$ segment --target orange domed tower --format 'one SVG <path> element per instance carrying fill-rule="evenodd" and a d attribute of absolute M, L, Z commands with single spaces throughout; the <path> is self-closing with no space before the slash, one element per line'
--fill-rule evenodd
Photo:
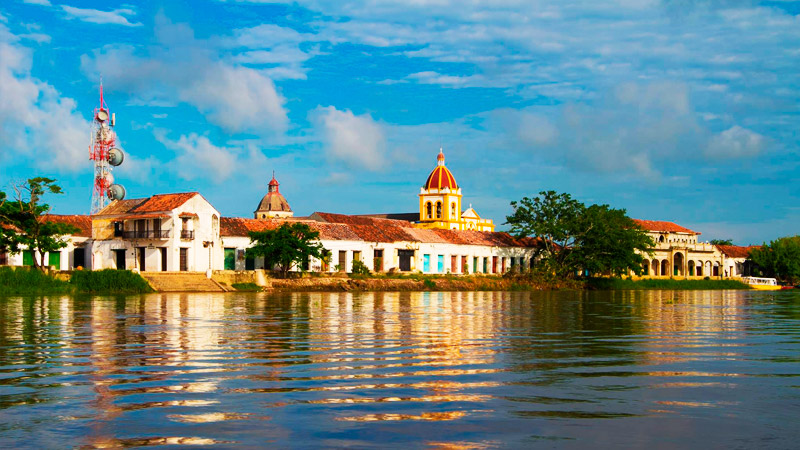
<path fill-rule="evenodd" d="M 268 185 L 268 193 L 264 196 L 259 204 L 257 209 L 254 213 L 256 219 L 266 219 L 288 217 L 292 217 L 293 213 L 287 201 L 279 191 L 279 184 L 275 177 L 273 171 L 273 176 Z"/>
<path fill-rule="evenodd" d="M 445 165 L 445 157 L 441 148 L 437 157 L 437 165 L 429 175 L 419 194 L 420 206 L 419 226 L 429 228 L 455 229 L 460 230 L 471 229 L 485 231 L 494 231 L 494 226 L 491 220 L 482 219 L 470 208 L 468 217 L 462 217 L 461 207 L 462 193 L 453 175 Z"/>

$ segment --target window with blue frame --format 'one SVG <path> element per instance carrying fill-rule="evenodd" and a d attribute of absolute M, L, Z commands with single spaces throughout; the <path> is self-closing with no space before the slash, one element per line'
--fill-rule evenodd
<path fill-rule="evenodd" d="M 423 257 L 423 272 L 430 272 L 430 255 L 428 254 L 424 254 Z"/>
<path fill-rule="evenodd" d="M 444 255 L 438 255 L 437 262 L 437 272 L 440 273 L 444 273 Z"/>

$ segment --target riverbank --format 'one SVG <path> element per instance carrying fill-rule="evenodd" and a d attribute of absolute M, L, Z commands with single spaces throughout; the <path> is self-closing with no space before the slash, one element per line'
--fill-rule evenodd
<path fill-rule="evenodd" d="M 736 280 L 630 279 L 609 278 L 559 279 L 528 274 L 475 275 L 375 274 L 370 275 L 336 274 L 325 276 L 307 274 L 286 279 L 266 278 L 266 286 L 260 286 L 243 278 L 229 285 L 230 290 L 251 292 L 260 290 L 284 292 L 294 291 L 524 291 L 557 290 L 716 290 L 749 289 L 748 285 Z M 55 275 L 27 268 L 1 267 L 0 272 L 0 295 L 45 295 L 78 293 L 99 294 L 134 294 L 154 292 L 152 285 L 137 273 L 124 270 L 75 271 L 71 273 L 59 273 Z"/>
<path fill-rule="evenodd" d="M 0 295 L 44 295 L 84 293 L 91 294 L 129 294 L 148 293 L 154 291 L 148 283 L 139 274 L 124 270 L 116 270 L 110 269 L 94 271 L 75 271 L 68 275 L 62 274 L 54 275 L 50 273 L 26 267 L 0 267 Z"/>
<path fill-rule="evenodd" d="M 612 278 L 564 279 L 547 278 L 525 275 L 508 275 L 504 276 L 478 275 L 469 276 L 412 274 L 397 276 L 306 277 L 271 280 L 272 290 L 283 291 L 527 291 L 550 290 L 716 290 L 751 289 L 748 285 L 736 280 L 641 279 L 637 280 Z"/>

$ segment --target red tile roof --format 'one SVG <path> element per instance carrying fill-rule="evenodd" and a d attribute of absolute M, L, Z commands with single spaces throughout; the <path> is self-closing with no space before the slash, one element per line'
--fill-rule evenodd
<path fill-rule="evenodd" d="M 647 231 L 663 232 L 682 233 L 699 235 L 702 234 L 668 221 L 658 221 L 634 219 L 632 220 Z"/>
<path fill-rule="evenodd" d="M 87 215 L 62 215 L 48 214 L 44 216 L 44 220 L 47 222 L 61 223 L 71 225 L 81 230 L 72 236 L 87 237 L 91 237 L 92 231 L 92 226 L 91 217 Z"/>
<path fill-rule="evenodd" d="M 181 206 L 195 196 L 200 194 L 197 192 L 191 192 L 187 193 L 161 194 L 154 195 L 146 199 L 142 203 L 130 210 L 131 213 L 160 212 L 167 211 L 171 211 Z"/>
<path fill-rule="evenodd" d="M 113 201 L 95 215 L 97 216 L 112 215 L 125 214 L 147 200 L 148 199 L 128 199 L 126 200 L 119 200 Z"/>
<path fill-rule="evenodd" d="M 756 248 L 760 248 L 762 246 L 746 246 L 724 245 L 717 245 L 717 248 L 724 254 L 728 257 L 733 258 L 748 258 L 751 250 Z"/>
<path fill-rule="evenodd" d="M 293 218 L 259 219 L 236 218 L 222 217 L 220 220 L 220 235 L 223 237 L 227 236 L 234 237 L 247 237 L 251 231 L 261 231 L 275 229 L 285 223 L 304 223 L 310 226 L 314 230 L 320 232 L 320 239 L 329 240 L 345 240 L 360 241 L 359 236 L 350 229 L 350 227 L 344 224 L 334 224 L 315 221 L 303 220 L 298 220 Z"/>

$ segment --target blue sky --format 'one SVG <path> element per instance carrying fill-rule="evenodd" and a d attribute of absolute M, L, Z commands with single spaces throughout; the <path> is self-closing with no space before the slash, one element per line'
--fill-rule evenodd
<path fill-rule="evenodd" d="M 296 214 L 316 212 L 367 213 L 416 211 L 418 190 L 433 167 L 440 144 L 463 191 L 465 208 L 470 202 L 481 215 L 501 224 L 510 212 L 509 202 L 549 189 L 569 193 L 584 202 L 611 204 L 635 218 L 672 221 L 704 233 L 702 238 L 731 238 L 738 244 L 757 243 L 800 232 L 800 2 L 731 0 L 570 0 L 546 2 L 533 0 L 401 0 L 278 2 L 236 1 L 150 2 L 140 5 L 91 1 L 5 0 L 0 8 L 0 185 L 42 174 L 57 178 L 68 194 L 50 199 L 57 213 L 89 213 L 93 169 L 87 158 L 91 115 L 98 102 L 97 87 L 102 74 L 108 104 L 117 117 L 117 135 L 129 158 L 113 174 L 133 198 L 168 192 L 199 191 L 226 216 L 251 216 L 274 170 Z"/>

